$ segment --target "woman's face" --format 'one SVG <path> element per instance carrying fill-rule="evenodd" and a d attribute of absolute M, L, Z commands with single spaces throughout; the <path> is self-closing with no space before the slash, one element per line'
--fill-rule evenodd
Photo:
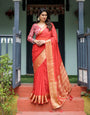
<path fill-rule="evenodd" d="M 40 21 L 45 22 L 47 18 L 47 11 L 46 13 L 45 11 L 41 13 L 39 17 L 40 19 Z"/>

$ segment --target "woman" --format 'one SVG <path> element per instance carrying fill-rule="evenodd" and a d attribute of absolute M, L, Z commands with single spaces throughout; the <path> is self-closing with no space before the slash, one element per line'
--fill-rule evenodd
<path fill-rule="evenodd" d="M 61 107 L 67 98 L 68 95 L 71 90 L 71 85 L 70 83 L 66 72 L 62 61 L 58 46 L 58 42 L 56 30 L 53 24 L 53 23 L 50 22 L 50 19 L 47 10 L 43 8 L 42 7 L 38 13 L 38 19 L 37 23 L 33 24 L 33 25 L 28 36 L 27 40 L 32 43 L 33 43 L 32 53 L 32 57 L 34 73 L 34 81 L 33 90 L 30 97 L 31 101 L 31 102 L 41 104 L 48 103 L 49 99 L 50 99 L 51 104 L 54 110 L 55 109 Z M 33 39 L 34 34 L 36 35 L 36 39 Z"/>

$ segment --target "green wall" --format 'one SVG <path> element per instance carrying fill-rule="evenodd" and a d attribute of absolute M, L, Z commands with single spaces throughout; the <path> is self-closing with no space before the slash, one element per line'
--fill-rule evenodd
<path fill-rule="evenodd" d="M 69 0 L 70 2 L 70 11 L 65 11 L 65 67 L 66 69 L 68 74 L 71 75 L 77 75 L 77 43 L 76 32 L 78 29 L 78 19 L 75 15 L 74 13 L 78 8 L 78 2 L 75 1 L 77 0 Z M 89 27 L 90 27 L 90 11 L 89 13 L 90 9 L 90 0 L 85 0 L 84 5 L 84 23 L 85 31 L 86 33 L 86 28 Z"/>
<path fill-rule="evenodd" d="M 78 20 L 74 13 L 75 11 L 76 9 L 77 11 L 77 4 L 76 0 L 70 0 L 70 10 L 69 11 L 65 11 L 65 66 L 66 70 L 69 75 L 76 75 L 77 73 L 77 48 L 76 37 L 76 33 L 78 26 Z"/>
<path fill-rule="evenodd" d="M 84 7 L 85 6 L 84 10 L 85 8 L 85 14 L 84 12 L 85 20 L 85 33 L 87 29 L 88 26 L 90 29 L 90 0 L 86 0 L 85 3 Z"/>
<path fill-rule="evenodd" d="M 78 20 L 74 13 L 77 8 L 78 8 L 78 4 L 77 4 L 76 0 L 70 0 L 70 11 L 65 11 L 65 67 L 68 74 L 69 75 L 76 75 L 77 73 L 77 45 L 76 40 L 77 40 L 76 36 L 76 32 L 78 28 Z M 0 0 L 0 34 L 12 34 L 13 24 L 13 19 L 9 19 L 5 14 L 5 12 L 11 7 L 9 6 L 13 7 L 13 5 L 14 5 L 12 0 L 7 0 L 7 3 L 6 0 Z M 22 74 L 26 74 L 26 11 L 22 11 L 22 2 L 20 2 L 20 29 L 22 32 L 22 43 L 21 48 L 22 46 L 21 57 L 21 72 Z M 90 27 L 90 15 L 89 11 L 90 7 L 89 9 L 90 0 L 86 0 L 85 3 L 85 32 L 87 27 Z M 11 57 L 11 51 L 10 49 L 9 54 Z"/>
<path fill-rule="evenodd" d="M 13 30 L 14 20 L 13 19 L 9 19 L 5 14 L 5 13 L 11 6 L 13 9 L 14 5 L 14 2 L 11 0 L 7 0 L 7 3 L 6 0 L 0 0 L 0 34 L 12 34 Z M 26 74 L 26 11 L 22 11 L 22 2 L 20 2 L 20 28 L 19 28 L 22 32 L 22 41 L 21 48 L 22 46 L 21 55 L 21 72 L 22 74 Z M 11 55 L 12 52 L 10 48 L 9 50 L 9 54 L 11 57 L 12 53 Z"/>

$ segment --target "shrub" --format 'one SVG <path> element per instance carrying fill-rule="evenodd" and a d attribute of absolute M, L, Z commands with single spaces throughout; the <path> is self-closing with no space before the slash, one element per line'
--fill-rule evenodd
<path fill-rule="evenodd" d="M 2 111 L 2 115 L 10 115 L 11 108 L 11 104 L 14 102 L 13 98 L 14 100 L 13 95 L 14 97 L 14 91 L 11 86 L 12 84 L 12 60 L 10 60 L 10 57 L 9 59 L 8 54 L 6 54 L 1 56 L 0 57 L 0 110 Z"/>

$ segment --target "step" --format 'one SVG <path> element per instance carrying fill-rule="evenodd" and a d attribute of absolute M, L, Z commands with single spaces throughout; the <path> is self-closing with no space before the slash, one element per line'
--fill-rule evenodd
<path fill-rule="evenodd" d="M 86 115 L 85 112 L 81 111 L 76 112 L 78 111 L 72 111 L 74 112 L 70 111 L 66 112 L 62 111 L 60 112 L 20 112 L 15 115 Z"/>
<path fill-rule="evenodd" d="M 26 83 L 28 84 L 20 84 L 22 85 L 14 89 L 15 93 L 19 95 L 21 97 L 29 97 L 33 87 L 33 84 L 29 83 L 31 84 Z"/>
<path fill-rule="evenodd" d="M 21 86 L 20 86 L 15 89 L 15 93 L 19 95 L 21 97 L 29 97 L 33 87 L 33 84 L 21 84 Z M 81 96 L 81 92 L 86 90 L 86 87 L 81 87 L 76 84 L 72 84 L 72 90 L 70 95 L 72 95 L 72 97 L 80 97 Z"/>
<path fill-rule="evenodd" d="M 47 104 L 42 105 L 34 104 L 31 103 L 29 98 L 23 98 L 19 97 L 18 100 L 17 105 L 18 111 L 39 111 L 37 112 L 44 111 L 52 111 L 52 108 L 50 102 Z M 81 98 L 79 97 L 75 97 L 71 100 L 67 99 L 63 106 L 60 108 L 54 111 L 62 111 L 60 110 L 67 111 L 84 111 L 84 100 Z"/>

